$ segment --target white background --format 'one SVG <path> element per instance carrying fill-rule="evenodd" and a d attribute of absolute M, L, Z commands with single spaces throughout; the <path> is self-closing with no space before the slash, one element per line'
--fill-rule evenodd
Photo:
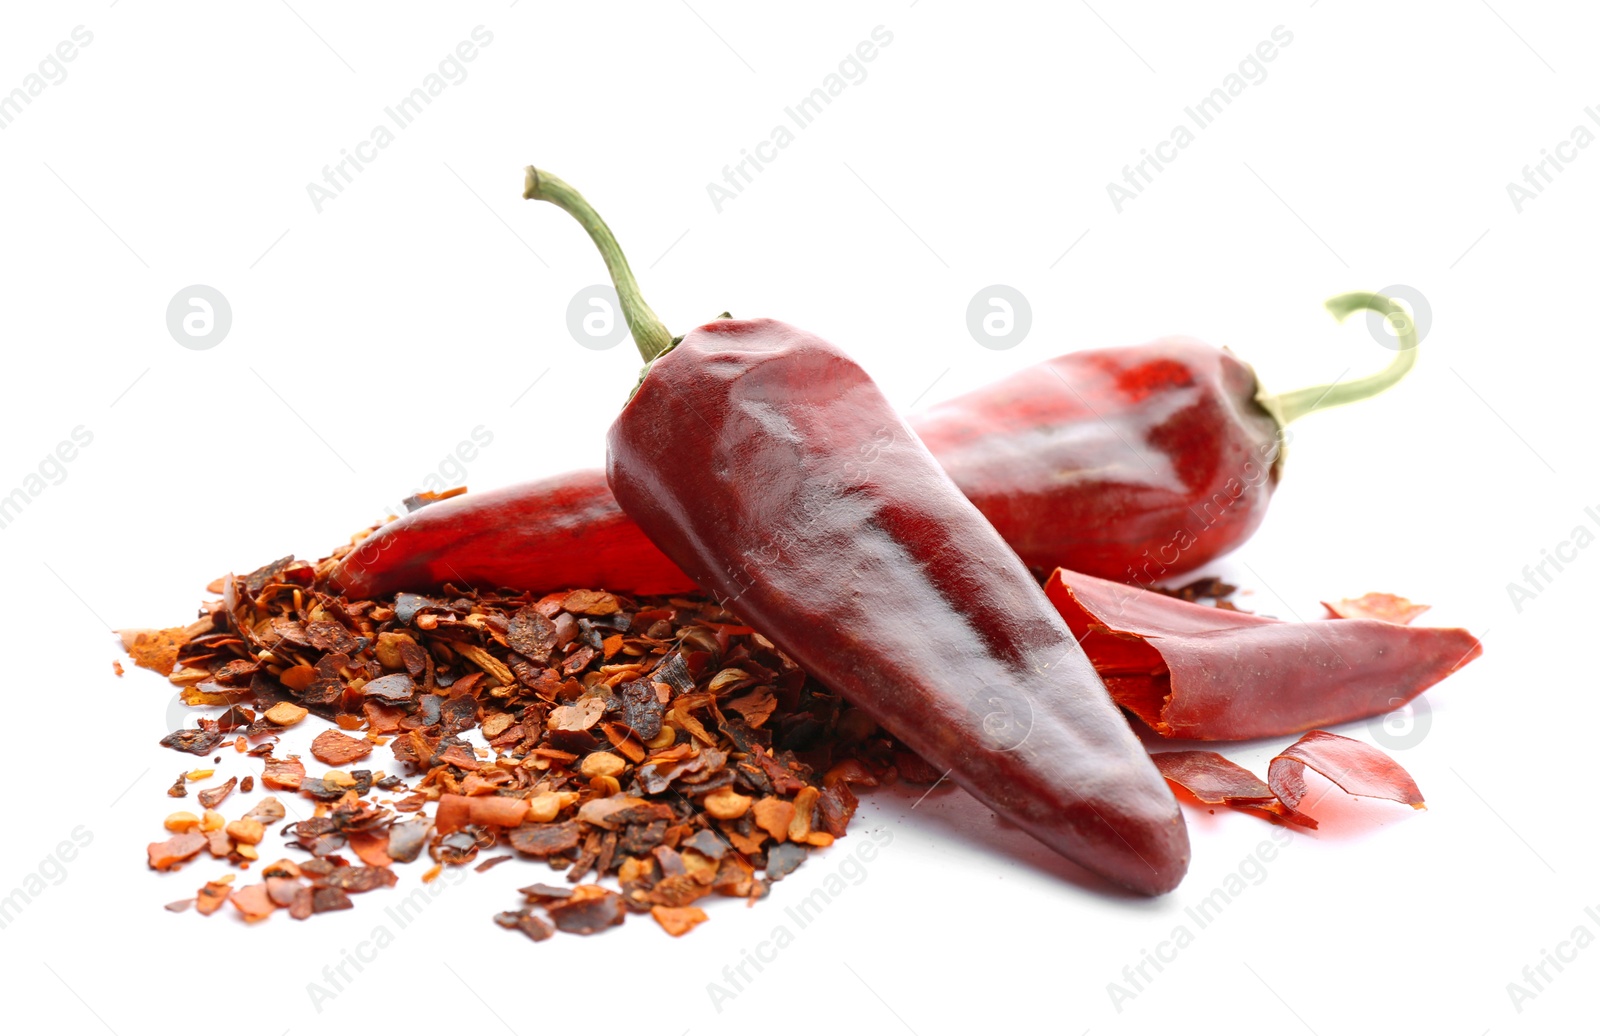
<path fill-rule="evenodd" d="M 1181 4 L 687 3 L 161 4 L 8 5 L 0 38 L 0 93 L 14 88 L 80 24 L 94 39 L 0 134 L 6 388 L 0 419 L 0 492 L 10 492 L 78 425 L 94 439 L 1 535 L 8 772 L 0 893 L 21 885 L 77 826 L 93 840 L 0 934 L 0 1000 L 13 1017 L 120 1034 L 200 1027 L 276 1035 L 384 1023 L 419 1031 L 631 1027 L 669 1034 L 840 1029 L 926 1035 L 1025 1025 L 1042 1032 L 1287 1031 L 1569 1032 L 1592 1026 L 1600 949 L 1586 949 L 1518 1012 L 1506 987 L 1581 924 L 1597 937 L 1590 732 L 1599 551 L 1584 552 L 1519 611 L 1506 589 L 1600 505 L 1592 458 L 1594 203 L 1600 148 L 1585 149 L 1518 213 L 1505 186 L 1591 118 L 1594 21 L 1572 4 L 1452 3 Z M 1266 526 L 1242 551 L 1207 569 L 1238 580 L 1261 612 L 1314 618 L 1319 600 L 1385 589 L 1436 605 L 1425 620 L 1483 634 L 1486 656 L 1429 693 L 1431 729 L 1399 757 L 1428 796 L 1426 813 L 1326 795 L 1323 833 L 1302 836 L 1120 1012 L 1106 992 L 1273 832 L 1255 817 L 1188 810 L 1195 861 L 1184 885 L 1156 903 L 1110 898 L 1067 881 L 1048 855 L 955 792 L 872 794 L 851 837 L 806 865 L 756 908 L 717 900 L 710 923 L 676 942 L 639 917 L 614 933 L 534 945 L 488 921 L 545 869 L 512 864 L 465 878 L 317 1012 L 306 987 L 385 922 L 385 891 L 304 924 L 163 913 L 221 867 L 202 860 L 175 877 L 144 869 L 183 758 L 155 746 L 172 689 L 147 672 L 114 679 L 111 628 L 183 624 L 212 578 L 292 552 L 315 559 L 418 487 L 477 425 L 494 435 L 466 476 L 478 490 L 601 461 L 603 432 L 637 373 L 631 349 L 584 350 L 567 334 L 566 304 L 604 274 L 590 243 L 563 213 L 519 199 L 530 160 L 584 189 L 629 247 L 648 299 L 679 333 L 722 310 L 787 319 L 849 348 L 900 406 L 924 405 L 1061 352 L 1183 333 L 1231 346 L 1279 390 L 1375 370 L 1390 358 L 1358 320 L 1339 327 L 1319 307 L 1332 293 L 1407 284 L 1427 297 L 1434 319 L 1411 379 L 1384 397 L 1302 422 Z M 705 990 L 878 827 L 894 838 L 854 886 L 718 1014 Z M 1294 35 L 1265 72 L 1119 215 L 1106 190 L 1280 24 Z M 480 24 L 494 36 L 452 86 L 318 214 L 306 191 Z M 705 190 L 881 24 L 894 41 L 720 214 Z M 1013 285 L 1032 301 L 1032 332 L 1009 352 L 980 349 L 965 331 L 968 300 L 989 284 Z M 232 303 L 232 330 L 215 349 L 182 349 L 165 326 L 168 300 L 191 284 L 213 285 Z M 1282 739 L 1228 749 L 1259 773 Z"/>

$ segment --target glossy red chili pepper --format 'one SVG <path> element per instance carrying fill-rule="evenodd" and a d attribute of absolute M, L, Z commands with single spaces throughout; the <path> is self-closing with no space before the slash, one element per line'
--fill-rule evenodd
<path fill-rule="evenodd" d="M 722 320 L 694 329 L 676 345 L 643 301 L 609 230 L 569 185 L 530 168 L 526 196 L 555 203 L 582 221 L 605 258 L 648 372 L 608 434 L 608 481 L 621 507 L 672 560 L 824 684 L 840 693 L 970 793 L 1056 851 L 1105 878 L 1148 895 L 1173 889 L 1189 864 L 1188 839 L 1176 801 L 1035 579 L 982 515 L 960 492 L 862 369 L 835 346 L 774 320 Z"/>
<path fill-rule="evenodd" d="M 1193 569 L 1240 545 L 1259 526 L 1280 473 L 1282 424 L 1308 412 L 1371 395 L 1398 380 L 1414 362 L 1414 342 L 1405 337 L 1391 367 L 1373 378 L 1276 397 L 1263 396 L 1252 370 L 1226 350 L 1176 336 L 1138 346 L 1091 350 L 1059 356 L 909 418 L 909 423 L 963 492 L 1040 577 L 1059 566 L 1105 578 L 1146 584 Z M 695 586 L 615 504 L 599 471 L 577 471 L 549 479 L 432 504 L 381 528 L 345 556 L 330 578 L 346 595 L 361 597 L 456 583 L 541 591 L 598 586 L 633 595 L 687 592 Z M 1382 296 L 1355 292 L 1328 303 L 1337 317 L 1371 307 L 1393 318 L 1404 313 Z"/>

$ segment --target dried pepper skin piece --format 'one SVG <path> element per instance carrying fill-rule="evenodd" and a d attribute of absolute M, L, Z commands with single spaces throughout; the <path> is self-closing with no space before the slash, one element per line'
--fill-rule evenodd
<path fill-rule="evenodd" d="M 163 842 L 151 843 L 147 846 L 148 864 L 152 870 L 170 870 L 198 854 L 207 844 L 207 836 L 197 831 L 191 831 L 175 835 Z"/>
<path fill-rule="evenodd" d="M 1275 756 L 1269 764 L 1267 782 L 1276 797 L 1291 809 L 1298 806 L 1305 793 L 1304 768 L 1310 767 L 1353 796 L 1384 798 L 1422 809 L 1425 805 L 1422 793 L 1407 771 L 1385 753 L 1365 743 L 1321 730 L 1313 730 Z"/>
<path fill-rule="evenodd" d="M 1108 578 L 1147 583 L 1194 569 L 1241 545 L 1259 525 L 1281 474 L 1283 427 L 1308 413 L 1368 397 L 1399 381 L 1415 363 L 1416 335 L 1406 330 L 1389 368 L 1369 377 L 1272 396 L 1263 391 L 1252 368 L 1227 351 L 1184 337 L 1166 337 L 1143 345 L 1082 351 L 1060 356 L 907 419 L 959 488 L 1040 577 L 1059 566 Z M 543 480 L 425 506 L 371 534 L 334 569 L 329 583 L 353 596 L 367 597 L 454 580 L 537 591 L 597 585 L 632 594 L 686 593 L 696 586 L 619 508 L 599 471 L 577 471 Z M 1337 320 L 1362 310 L 1403 315 L 1392 299 L 1357 291 L 1327 301 Z"/>
<path fill-rule="evenodd" d="M 696 328 L 656 363 L 608 435 L 609 479 L 619 503 L 668 555 L 816 678 L 854 703 L 960 785 L 1052 848 L 1108 879 L 1150 895 L 1171 890 L 1188 867 L 1188 839 L 1175 800 L 1027 569 L 951 482 L 861 368 L 832 344 L 773 320 L 723 321 Z M 984 727 L 992 706 L 975 694 L 990 689 L 1030 725 L 996 737 Z"/>
<path fill-rule="evenodd" d="M 1269 802 L 1276 798 L 1271 788 L 1252 773 L 1215 752 L 1199 750 L 1152 753 L 1152 758 L 1165 778 L 1182 786 L 1202 802 L 1210 804 L 1254 803 Z"/>
<path fill-rule="evenodd" d="M 200 756 L 208 755 L 224 739 L 220 732 L 195 729 L 180 729 L 169 734 L 159 741 L 162 746 Z"/>
<path fill-rule="evenodd" d="M 1292 734 L 1390 712 L 1481 654 L 1479 641 L 1465 629 L 1405 626 L 1375 619 L 1355 618 L 1296 623 L 1204 606 L 1059 568 L 1044 587 L 1118 702 L 1164 737 L 1198 740 L 1243 740 Z"/>
<path fill-rule="evenodd" d="M 1312 829 L 1318 826 L 1315 820 L 1281 801 L 1272 789 L 1252 773 L 1215 752 L 1199 750 L 1152 753 L 1152 759 L 1161 773 L 1169 782 L 1186 790 L 1201 802 L 1261 813 Z"/>
<path fill-rule="evenodd" d="M 623 924 L 627 912 L 622 897 L 615 893 L 597 886 L 579 886 L 576 896 L 547 905 L 547 910 L 556 928 L 565 932 L 582 935 L 595 934 L 611 927 Z"/>
<path fill-rule="evenodd" d="M 1422 794 L 1407 771 L 1382 751 L 1364 743 L 1324 731 L 1310 731 L 1271 759 L 1266 782 L 1215 752 L 1196 750 L 1153 753 L 1152 759 L 1167 780 L 1191 793 L 1202 802 L 1256 812 L 1313 829 L 1318 827 L 1316 820 L 1298 809 L 1306 793 L 1304 770 L 1308 765 L 1351 795 L 1389 799 L 1420 809 L 1425 807 Z"/>
<path fill-rule="evenodd" d="M 1359 598 L 1347 599 L 1336 602 L 1322 602 L 1330 617 L 1341 618 L 1364 618 L 1381 619 L 1406 626 L 1423 613 L 1429 610 L 1429 606 L 1416 604 L 1406 598 L 1386 593 L 1368 593 Z"/>

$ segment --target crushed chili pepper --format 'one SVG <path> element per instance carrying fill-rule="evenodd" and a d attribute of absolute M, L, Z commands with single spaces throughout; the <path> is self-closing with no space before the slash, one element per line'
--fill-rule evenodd
<path fill-rule="evenodd" d="M 445 588 L 435 598 L 409 594 L 354 601 L 281 576 L 314 568 L 287 558 L 266 569 L 215 583 L 224 599 L 203 605 L 201 622 L 140 643 L 143 652 L 190 682 L 190 705 L 229 707 L 225 718 L 199 720 L 197 737 L 229 726 L 252 747 L 238 758 L 259 769 L 202 793 L 207 816 L 150 849 L 151 866 L 170 868 L 202 854 L 243 868 L 279 838 L 310 858 L 269 864 L 252 886 L 209 881 L 193 899 L 204 916 L 226 902 L 252 923 L 281 910 L 298 919 L 351 906 L 349 895 L 396 885 L 405 866 L 419 860 L 479 870 L 543 861 L 566 875 L 569 885 L 528 885 L 525 905 L 493 920 L 538 941 L 558 931 L 593 935 L 644 912 L 671 934 L 686 934 L 706 916 L 696 903 L 709 895 L 757 900 L 817 848 L 845 835 L 858 803 L 849 786 L 885 783 L 921 762 L 724 609 L 705 598 L 631 598 L 589 589 L 542 596 Z M 310 742 L 309 757 L 334 768 L 318 775 L 276 742 L 311 712 L 327 723 Z M 266 796 L 232 819 L 215 812 L 258 778 Z M 355 769 L 383 743 L 403 775 Z M 478 862 L 491 847 L 509 850 Z M 465 739 L 475 731 L 487 749 Z"/>

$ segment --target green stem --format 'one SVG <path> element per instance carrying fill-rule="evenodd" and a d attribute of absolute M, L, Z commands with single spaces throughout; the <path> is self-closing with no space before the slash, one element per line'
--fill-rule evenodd
<path fill-rule="evenodd" d="M 1257 400 L 1284 425 L 1313 412 L 1365 399 L 1385 390 L 1403 378 L 1415 364 L 1417 341 L 1415 326 L 1410 314 L 1390 298 L 1375 292 L 1352 292 L 1329 299 L 1324 305 L 1340 322 L 1355 312 L 1372 311 L 1382 313 L 1397 333 L 1399 341 L 1395 357 L 1385 369 L 1358 380 L 1311 387 L 1277 395 L 1258 394 Z"/>
<path fill-rule="evenodd" d="M 552 202 L 573 216 L 585 229 L 599 250 L 610 275 L 634 342 L 648 365 L 673 347 L 673 336 L 644 300 L 625 256 L 608 226 L 580 193 L 556 176 L 530 166 L 526 170 L 524 199 Z"/>

